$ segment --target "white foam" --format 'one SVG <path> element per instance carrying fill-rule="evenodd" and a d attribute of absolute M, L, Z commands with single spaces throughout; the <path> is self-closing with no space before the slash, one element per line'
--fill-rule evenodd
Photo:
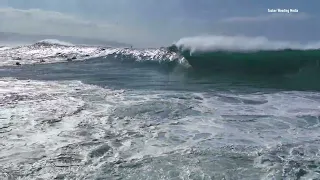
<path fill-rule="evenodd" d="M 256 146 L 263 148 L 275 147 L 280 142 L 300 143 L 307 140 L 311 141 L 320 138 L 319 123 L 310 124 L 299 116 L 320 116 L 320 94 L 308 92 L 279 92 L 267 94 L 203 93 L 178 92 L 162 91 L 114 90 L 83 84 L 77 81 L 53 82 L 31 81 L 22 81 L 10 78 L 1 78 L 0 83 L 0 129 L 1 141 L 0 162 L 3 168 L 12 169 L 18 168 L 20 171 L 29 172 L 31 167 L 39 170 L 39 177 L 53 179 L 58 173 L 71 174 L 89 179 L 92 174 L 99 173 L 98 169 L 105 163 L 113 164 L 138 161 L 147 157 L 167 157 L 174 153 L 181 155 L 190 153 L 191 158 L 193 149 L 217 149 L 231 145 Z M 59 159 L 61 155 L 75 158 L 71 159 L 68 168 L 61 168 L 53 166 L 48 167 L 48 163 L 61 163 Z M 97 151 L 99 155 L 91 156 L 89 155 L 102 145 L 111 148 L 104 148 L 105 152 Z M 24 164 L 19 167 L 9 163 Z M 52 122 L 58 118 L 59 122 Z"/>
<path fill-rule="evenodd" d="M 175 45 L 180 48 L 185 49 L 189 49 L 192 51 L 218 51 L 222 50 L 231 51 L 247 51 L 268 50 L 292 49 L 320 49 L 320 44 L 316 43 L 302 44 L 297 42 L 275 41 L 271 41 L 264 37 L 257 37 L 235 36 L 196 36 L 194 37 L 189 37 L 183 38 L 176 42 Z"/>
<path fill-rule="evenodd" d="M 0 80 L 0 120 L 1 140 L 0 144 L 1 148 L 0 156 L 2 168 L 8 168 L 13 169 L 17 166 L 12 166 L 11 162 L 17 165 L 22 162 L 34 163 L 38 159 L 30 160 L 36 156 L 48 156 L 49 159 L 53 158 L 54 154 L 58 149 L 67 145 L 77 143 L 84 140 L 80 136 L 74 137 L 73 132 L 80 123 L 86 121 L 90 120 L 96 123 L 101 123 L 98 118 L 94 118 L 94 113 L 101 111 L 107 111 L 111 106 L 107 104 L 92 109 L 86 107 L 90 102 L 84 100 L 84 97 L 79 96 L 78 92 L 85 95 L 90 93 L 96 97 L 103 99 L 103 95 L 109 90 L 100 89 L 94 86 L 85 85 L 77 81 L 59 82 L 21 81 L 15 79 L 7 78 Z M 28 165 L 26 165 L 23 170 L 28 171 Z M 31 154 L 37 150 L 38 154 Z M 112 100 L 111 95 L 108 99 Z"/>
<path fill-rule="evenodd" d="M 254 138 L 256 143 L 266 146 L 274 146 L 279 143 L 279 139 L 275 138 L 280 135 L 284 141 L 287 140 L 291 142 L 297 141 L 298 143 L 301 139 L 310 140 L 315 139 L 320 136 L 319 131 L 312 131 L 312 133 L 305 131 L 305 128 L 308 128 L 309 124 L 303 117 L 309 116 L 318 117 L 320 116 L 320 106 L 319 93 L 305 92 L 296 92 L 281 92 L 269 94 L 228 94 L 230 93 L 223 94 L 219 93 L 218 96 L 209 97 L 205 97 L 202 105 L 197 109 L 205 113 L 215 112 L 216 116 L 220 116 L 220 119 L 226 119 L 228 124 L 232 125 L 232 119 L 236 120 L 236 127 L 245 131 L 247 130 L 252 132 L 248 135 L 241 138 L 251 140 L 252 134 L 256 134 Z M 317 128 L 320 122 L 310 126 Z M 239 123 L 241 118 L 244 118 L 244 123 Z M 263 131 L 259 130 L 263 127 Z M 257 123 L 253 122 L 257 120 Z"/>
<path fill-rule="evenodd" d="M 149 108 L 142 103 L 160 98 L 158 93 L 149 95 L 138 92 L 128 92 L 121 90 L 111 90 L 83 84 L 77 81 L 55 82 L 47 82 L 28 80 L 18 80 L 10 78 L 2 78 L 0 81 L 0 123 L 2 138 L 0 144 L 2 147 L 0 154 L 1 166 L 12 171 L 20 164 L 24 162 L 25 166 L 19 166 L 21 172 L 27 172 L 32 168 L 42 167 L 43 171 L 39 176 L 45 178 L 53 178 L 59 173 L 68 173 L 70 169 L 63 169 L 53 166 L 47 167 L 46 161 L 50 161 L 54 164 L 61 163 L 58 159 L 60 155 L 69 156 L 75 155 L 82 157 L 82 162 L 77 162 L 86 168 L 83 174 L 91 169 L 99 168 L 100 158 L 86 159 L 89 153 L 100 144 L 84 147 L 79 144 L 91 142 L 94 139 L 110 144 L 113 151 L 107 161 L 115 162 L 121 159 L 127 160 L 140 158 L 145 155 L 160 156 L 165 153 L 180 149 L 184 149 L 188 148 L 188 143 L 178 146 L 172 144 L 166 147 L 157 148 L 153 145 L 161 144 L 163 140 L 157 140 L 152 137 L 158 132 L 157 125 L 152 125 L 145 127 L 140 127 L 145 123 L 149 123 L 144 119 L 135 119 L 131 121 L 127 121 L 130 117 L 121 120 L 118 116 L 122 116 L 122 113 L 115 113 L 115 110 L 142 104 L 144 108 Z M 88 163 L 93 167 L 85 167 L 82 163 Z M 110 133 L 115 134 L 108 138 L 104 137 Z M 81 132 L 86 132 L 88 135 L 80 136 Z M 63 148 L 69 147 L 68 152 L 64 152 Z M 77 172 L 77 176 L 83 175 L 81 172 Z M 140 138 L 135 137 L 135 134 L 140 134 Z M 18 165 L 13 167 L 11 162 Z M 72 148 L 72 146 L 79 146 L 79 148 Z M 164 130 L 167 124 L 163 124 Z M 118 142 L 119 145 L 111 145 Z M 92 160 L 96 165 L 90 163 Z M 141 116 L 137 111 L 137 116 Z"/>
<path fill-rule="evenodd" d="M 47 46 L 44 42 L 38 44 L 22 46 L 17 47 L 13 48 L 0 50 L 0 66 L 10 66 L 15 65 L 16 62 L 20 62 L 22 64 L 29 64 L 50 63 L 67 62 L 67 59 L 76 58 L 71 61 L 80 61 L 92 58 L 103 57 L 116 57 L 123 58 L 124 56 L 128 58 L 132 58 L 137 61 L 141 61 L 146 60 L 150 61 L 157 60 L 155 61 L 167 60 L 172 61 L 180 58 L 177 54 L 173 53 L 169 53 L 165 50 L 161 49 L 143 49 L 117 48 L 106 48 L 86 46 L 73 46 L 69 45 L 67 46 L 59 41 L 57 42 L 59 45 L 56 44 L 56 42 L 50 40 Z"/>

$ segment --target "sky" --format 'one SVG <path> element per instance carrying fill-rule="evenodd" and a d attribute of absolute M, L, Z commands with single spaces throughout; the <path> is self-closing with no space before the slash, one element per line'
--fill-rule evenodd
<path fill-rule="evenodd" d="M 249 36 L 250 37 L 262 36 L 272 40 L 307 42 L 320 41 L 320 23 L 319 19 L 320 15 L 320 1 L 314 0 L 305 1 L 297 0 L 271 0 L 267 1 L 261 0 L 0 0 L 0 32 L 12 32 L 26 34 L 56 35 L 82 37 L 95 39 L 99 39 L 129 43 L 139 47 L 150 47 L 167 46 L 184 37 L 207 35 Z M 267 9 L 296 9 L 300 12 L 294 13 L 270 13 Z"/>

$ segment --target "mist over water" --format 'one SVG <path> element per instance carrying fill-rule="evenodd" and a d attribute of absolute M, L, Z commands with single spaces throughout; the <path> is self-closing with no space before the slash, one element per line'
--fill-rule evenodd
<path fill-rule="evenodd" d="M 169 48 L 151 49 L 119 48 L 82 46 L 47 40 L 30 45 L 0 49 L 0 62 L 4 66 L 0 68 L 0 133 L 2 140 L 0 144 L 0 177 L 4 179 L 127 179 L 192 179 L 196 180 L 219 179 L 314 179 L 320 178 L 320 142 L 320 115 L 319 70 L 317 63 L 319 53 L 315 46 L 305 46 L 280 42 L 270 42 L 263 38 L 215 37 L 201 39 L 197 38 L 182 39 Z M 258 68 L 261 63 L 264 68 L 259 71 L 249 71 L 253 67 Z M 237 71 L 246 67 L 248 71 Z M 14 65 L 19 61 L 21 66 Z"/>

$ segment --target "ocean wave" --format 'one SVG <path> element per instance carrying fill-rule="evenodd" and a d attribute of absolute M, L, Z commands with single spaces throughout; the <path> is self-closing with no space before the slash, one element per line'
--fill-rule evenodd
<path fill-rule="evenodd" d="M 20 46 L 8 49 L 4 49 L 0 51 L 0 59 L 1 65 L 15 65 L 17 61 L 19 64 L 52 63 L 84 60 L 101 57 L 109 59 L 112 58 L 120 61 L 141 62 L 166 63 L 177 62 L 174 64 L 181 64 L 191 66 L 193 70 L 200 72 L 208 72 L 212 73 L 221 72 L 231 73 L 229 72 L 256 74 L 266 74 L 271 75 L 297 73 L 303 69 L 311 67 L 318 72 L 320 61 L 319 43 L 314 43 L 304 44 L 291 42 L 275 41 L 271 41 L 263 37 L 255 37 L 253 38 L 241 36 L 229 37 L 231 36 L 202 36 L 200 37 L 193 37 L 183 38 L 167 48 L 149 48 L 145 49 L 125 48 L 102 47 L 75 45 L 65 42 L 57 40 L 43 40 L 31 45 Z"/>

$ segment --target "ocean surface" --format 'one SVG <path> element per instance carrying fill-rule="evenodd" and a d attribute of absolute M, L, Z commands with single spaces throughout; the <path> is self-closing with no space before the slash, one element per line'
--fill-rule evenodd
<path fill-rule="evenodd" d="M 320 53 L 316 44 L 305 45 L 283 42 L 272 42 L 262 38 L 230 37 L 205 37 L 184 38 L 170 46 L 157 49 L 118 48 L 76 45 L 56 40 L 45 40 L 29 45 L 0 47 L 0 179 L 27 179 L 142 180 L 255 180 L 259 179 L 276 180 L 320 179 Z"/>

